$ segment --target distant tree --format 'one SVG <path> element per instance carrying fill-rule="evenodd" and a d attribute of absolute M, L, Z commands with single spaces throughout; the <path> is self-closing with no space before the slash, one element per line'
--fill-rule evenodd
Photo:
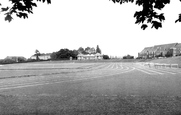
<path fill-rule="evenodd" d="M 78 54 L 78 51 L 76 50 L 70 50 L 66 48 L 64 49 L 60 49 L 59 51 L 55 52 L 54 51 L 51 55 L 51 59 L 54 60 L 69 60 L 71 56 L 72 59 L 76 59 Z"/>
<path fill-rule="evenodd" d="M 40 54 L 39 50 L 36 49 L 35 52 L 36 59 L 38 62 Z"/>
<path fill-rule="evenodd" d="M 57 58 L 57 52 L 53 52 L 52 54 L 51 52 L 50 58 L 51 56 L 51 60 L 56 60 Z"/>
<path fill-rule="evenodd" d="M 34 0 L 9 0 L 10 3 L 11 1 L 11 6 L 3 6 L 2 2 L 0 2 L 0 6 L 1 10 L 0 12 L 3 12 L 5 16 L 5 21 L 10 21 L 8 22 L 12 21 L 13 17 L 11 16 L 15 15 L 20 18 L 28 18 L 28 14 L 33 14 L 33 7 L 37 7 L 36 1 L 35 3 Z M 49 5 L 51 2 L 51 0 L 35 0 L 39 2 L 39 1 L 44 3 L 46 1 Z"/>
<path fill-rule="evenodd" d="M 84 48 L 83 47 L 79 47 L 78 52 L 79 53 L 80 53 L 84 52 Z"/>
<path fill-rule="evenodd" d="M 100 53 L 101 55 L 101 48 L 100 50 L 99 45 L 97 45 L 96 49 L 96 53 Z"/>
<path fill-rule="evenodd" d="M 90 50 L 92 49 L 89 47 L 88 47 L 86 49 L 85 47 L 85 52 L 89 54 L 92 52 Z"/>
<path fill-rule="evenodd" d="M 96 52 L 95 48 L 93 46 L 90 50 L 91 54 L 95 54 Z"/>
<path fill-rule="evenodd" d="M 0 64 L 6 64 L 17 63 L 26 62 L 27 61 L 25 57 L 11 56 L 7 56 L 7 57 L 1 60 L 0 59 Z"/>
<path fill-rule="evenodd" d="M 134 56 L 132 56 L 128 54 L 127 56 L 123 56 L 123 59 L 134 59 Z"/>
<path fill-rule="evenodd" d="M 75 59 L 77 58 L 78 52 L 77 50 L 73 50 L 72 53 L 72 58 Z"/>
<path fill-rule="evenodd" d="M 18 62 L 25 62 L 27 59 L 24 57 L 16 57 L 18 58 Z"/>
<path fill-rule="evenodd" d="M 136 5 L 141 6 L 144 8 L 140 11 L 136 11 L 134 15 L 134 16 L 136 19 L 135 25 L 136 24 L 140 24 L 141 22 L 142 26 L 141 27 L 144 31 L 148 26 L 148 24 L 151 24 L 151 28 L 155 28 L 157 29 L 162 27 L 162 23 L 165 19 L 164 13 L 158 13 L 158 11 L 163 9 L 165 6 L 165 5 L 170 3 L 170 0 L 110 0 L 114 2 L 114 3 L 118 3 L 121 4 L 130 2 L 133 3 L 135 2 Z M 175 23 L 177 22 L 181 22 L 181 14 L 179 14 L 179 16 L 177 20 L 176 19 Z"/>
<path fill-rule="evenodd" d="M 12 59 L 6 58 L 5 59 L 1 59 L 0 62 L 0 64 L 9 64 L 17 62 Z"/>
<path fill-rule="evenodd" d="M 108 55 L 103 55 L 103 59 L 110 59 Z"/>
<path fill-rule="evenodd" d="M 79 55 L 80 53 L 83 54 L 90 54 L 83 49 L 85 48 L 80 47 L 78 50 Z"/>

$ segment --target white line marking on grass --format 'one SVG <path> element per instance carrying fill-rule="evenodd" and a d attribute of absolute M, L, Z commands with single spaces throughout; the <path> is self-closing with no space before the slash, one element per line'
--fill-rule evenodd
<path fill-rule="evenodd" d="M 165 74 L 160 72 L 159 72 L 155 70 L 153 72 L 153 70 L 149 68 L 145 68 L 137 67 L 138 68 L 144 70 L 148 72 L 151 72 L 159 74 Z"/>
<path fill-rule="evenodd" d="M 177 74 L 172 72 L 171 72 L 158 69 L 154 71 L 157 71 L 166 73 L 173 74 Z M 152 70 L 153 70 L 153 69 L 152 68 Z"/>
<path fill-rule="evenodd" d="M 111 64 L 110 64 L 106 67 L 105 68 L 105 69 L 109 69 L 111 66 Z"/>
<path fill-rule="evenodd" d="M 120 72 L 115 74 L 105 75 L 96 77 L 84 78 L 72 80 L 66 81 L 57 81 L 53 82 L 55 81 L 47 82 L 42 82 L 44 83 L 40 82 L 35 82 L 37 83 L 33 82 L 35 83 L 21 84 L 16 84 L 16 86 L 10 85 L 12 86 L 9 85 L 8 87 L 4 87 L 0 88 L 0 90 L 2 90 L 14 89 L 23 88 L 30 87 L 39 86 L 51 84 L 54 84 L 66 82 L 73 82 L 85 80 L 93 79 L 105 77 L 117 75 L 130 72 L 134 70 L 135 70 L 134 66 L 133 68 L 127 71 Z"/>
<path fill-rule="evenodd" d="M 123 67 L 121 63 L 119 66 L 120 68 L 118 69 L 123 69 Z"/>
<path fill-rule="evenodd" d="M 166 71 L 162 70 L 164 69 L 159 69 L 147 68 L 142 68 L 148 71 L 150 71 L 155 72 L 159 74 L 161 71 L 162 73 L 162 74 L 166 73 L 173 74 L 177 74 L 172 72 Z"/>
<path fill-rule="evenodd" d="M 107 65 L 102 69 L 110 69 L 111 64 L 107 64 L 109 65 Z"/>
<path fill-rule="evenodd" d="M 130 69 L 130 67 L 124 66 L 124 68 L 123 66 L 121 70 L 124 70 L 125 71 Z"/>
<path fill-rule="evenodd" d="M 106 69 L 113 69 L 114 68 L 114 64 L 110 64 L 110 66 Z"/>
<path fill-rule="evenodd" d="M 112 69 L 114 69 L 115 64 L 113 64 L 111 68 Z"/>

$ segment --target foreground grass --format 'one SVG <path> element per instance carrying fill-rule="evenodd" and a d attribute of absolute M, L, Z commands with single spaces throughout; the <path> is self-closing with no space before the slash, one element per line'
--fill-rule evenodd
<path fill-rule="evenodd" d="M 41 95 L 32 96 L 22 95 L 0 95 L 0 114 L 3 115 L 56 115 L 54 114 L 61 115 L 86 115 L 140 115 L 181 115 L 181 97 L 175 96 L 176 97 L 160 96 L 124 96 L 116 95 L 112 96 L 108 95 L 80 95 L 77 97 L 69 96 L 69 97 L 57 95 L 45 95 L 41 94 Z"/>

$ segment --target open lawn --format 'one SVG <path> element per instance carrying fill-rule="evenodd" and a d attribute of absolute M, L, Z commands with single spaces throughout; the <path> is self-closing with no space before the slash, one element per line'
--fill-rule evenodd
<path fill-rule="evenodd" d="M 144 66 L 140 63 L 107 62 L 86 62 L 81 61 L 81 63 L 77 61 L 73 62 L 68 61 L 64 62 L 56 61 L 51 62 L 44 62 L 20 64 L 15 64 L 5 65 L 0 67 L 0 114 L 5 115 L 43 115 L 41 114 L 50 115 L 115 115 L 181 115 L 181 70 L 177 68 L 157 68 Z"/>

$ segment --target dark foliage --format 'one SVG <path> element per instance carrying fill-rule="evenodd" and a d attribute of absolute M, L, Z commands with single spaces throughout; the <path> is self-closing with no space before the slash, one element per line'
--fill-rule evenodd
<path fill-rule="evenodd" d="M 83 54 L 87 54 L 89 53 L 85 51 L 87 50 L 82 47 L 81 46 L 78 50 L 78 53 Z"/>
<path fill-rule="evenodd" d="M 97 45 L 96 49 L 96 53 L 100 53 L 101 55 L 101 48 L 100 50 L 99 45 Z"/>
<path fill-rule="evenodd" d="M 81 47 L 78 49 L 78 53 L 86 55 L 87 54 L 95 54 L 96 52 L 94 47 L 90 48 L 92 47 L 88 47 L 84 49 L 85 48 Z"/>
<path fill-rule="evenodd" d="M 22 57 L 6 57 L 5 59 L 1 59 L 0 62 L 0 64 L 6 64 L 19 63 L 23 63 L 27 61 L 26 58 Z"/>
<path fill-rule="evenodd" d="M 162 23 L 165 19 L 164 14 L 162 13 L 159 14 L 159 13 L 155 11 L 155 9 L 158 10 L 162 10 L 165 6 L 165 5 L 170 3 L 170 0 L 110 0 L 113 1 L 115 3 L 119 3 L 121 4 L 131 2 L 136 4 L 137 5 L 142 7 L 143 9 L 140 11 L 136 11 L 134 15 L 134 16 L 136 19 L 135 25 L 136 24 L 141 24 L 141 27 L 144 31 L 148 26 L 148 24 L 151 24 L 152 25 L 151 28 L 155 28 L 157 29 L 162 27 Z M 181 22 L 181 14 L 179 14 L 179 18 L 174 22 Z"/>
<path fill-rule="evenodd" d="M 110 59 L 108 55 L 103 55 L 103 59 Z"/>
<path fill-rule="evenodd" d="M 40 60 L 39 57 L 41 54 L 39 51 L 39 50 L 36 49 L 35 52 L 34 56 L 35 55 L 36 56 L 36 60 L 39 61 Z"/>
<path fill-rule="evenodd" d="M 22 18 L 28 18 L 28 14 L 33 14 L 33 7 L 37 7 L 37 4 L 33 1 L 35 0 L 8 0 L 12 3 L 12 7 L 10 7 L 2 6 L 1 3 L 0 6 L 1 6 L 3 7 L 1 8 L 1 12 L 4 12 L 5 14 L 5 21 L 10 21 L 8 22 L 12 21 L 13 17 L 12 16 L 14 13 L 17 17 Z M 47 2 L 49 5 L 51 2 L 51 0 L 37 0 L 35 1 L 44 2 L 42 3 Z"/>
<path fill-rule="evenodd" d="M 135 59 L 142 59 L 142 57 L 138 57 Z"/>
<path fill-rule="evenodd" d="M 173 55 L 171 50 L 169 50 L 165 55 L 165 57 L 172 57 Z"/>
<path fill-rule="evenodd" d="M 53 52 L 51 55 L 51 59 L 54 60 L 69 60 L 70 58 L 75 59 L 77 58 L 78 52 L 77 50 L 61 49 L 57 52 Z"/>
<path fill-rule="evenodd" d="M 155 55 L 156 58 L 163 57 L 161 53 L 159 55 Z"/>
<path fill-rule="evenodd" d="M 0 64 L 9 64 L 17 62 L 11 59 L 1 59 L 0 62 Z"/>
<path fill-rule="evenodd" d="M 128 55 L 127 56 L 123 56 L 123 59 L 134 59 L 134 56 Z"/>

